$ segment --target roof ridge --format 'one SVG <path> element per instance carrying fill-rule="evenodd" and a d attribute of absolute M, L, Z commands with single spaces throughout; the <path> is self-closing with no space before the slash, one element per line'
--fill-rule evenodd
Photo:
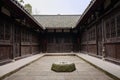
<path fill-rule="evenodd" d="M 33 16 L 81 16 L 81 14 L 77 14 L 73 15 L 74 14 L 68 15 L 45 15 L 35 14 L 37 15 L 34 14 Z"/>

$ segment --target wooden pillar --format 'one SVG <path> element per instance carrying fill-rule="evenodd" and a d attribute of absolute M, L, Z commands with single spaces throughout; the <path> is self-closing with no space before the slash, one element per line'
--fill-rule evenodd
<path fill-rule="evenodd" d="M 87 51 L 86 52 L 88 53 L 88 31 L 89 30 L 85 29 L 86 37 L 86 49 Z"/>
<path fill-rule="evenodd" d="M 1 14 L 1 9 L 3 5 L 2 1 L 0 1 L 0 12 Z"/>
<path fill-rule="evenodd" d="M 33 51 L 32 48 L 32 30 L 31 33 L 29 37 L 30 37 L 30 53 L 31 55 Z"/>
<path fill-rule="evenodd" d="M 96 43 L 97 51 L 96 55 L 98 56 L 99 54 L 99 44 L 98 46 L 99 42 L 98 44 L 99 33 L 98 29 L 99 27 L 97 22 L 96 27 L 96 32 L 95 30 L 96 34 Z"/>
<path fill-rule="evenodd" d="M 13 36 L 12 31 L 13 33 L 13 24 L 11 19 L 11 24 L 10 29 L 11 27 L 10 32 L 10 42 L 14 41 L 13 40 L 12 38 Z M 11 50 L 10 59 L 13 59 L 13 44 L 11 42 Z"/>
<path fill-rule="evenodd" d="M 22 40 L 21 41 L 22 37 L 22 30 L 21 26 L 22 24 L 22 20 L 20 20 L 20 36 L 19 34 L 20 38 L 20 49 L 19 53 L 20 51 L 20 56 L 22 56 L 21 50 L 22 44 L 21 46 Z"/>
<path fill-rule="evenodd" d="M 105 57 L 105 31 L 104 24 L 104 20 L 102 18 L 102 57 L 103 61 Z"/>
<path fill-rule="evenodd" d="M 0 7 L 0 15 L 1 13 L 1 5 Z"/>
<path fill-rule="evenodd" d="M 13 61 L 15 57 L 15 41 L 14 36 L 15 38 L 14 34 L 16 34 L 14 32 L 15 28 L 15 24 L 13 22 L 12 31 L 12 46 L 13 44 L 12 48 L 13 46 L 13 52 L 12 57 Z"/>

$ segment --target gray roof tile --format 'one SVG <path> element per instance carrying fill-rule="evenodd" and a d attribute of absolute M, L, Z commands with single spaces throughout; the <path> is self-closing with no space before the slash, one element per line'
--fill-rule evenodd
<path fill-rule="evenodd" d="M 80 17 L 80 15 L 33 15 L 34 17 L 43 27 L 48 28 L 71 28 L 75 27 Z"/>

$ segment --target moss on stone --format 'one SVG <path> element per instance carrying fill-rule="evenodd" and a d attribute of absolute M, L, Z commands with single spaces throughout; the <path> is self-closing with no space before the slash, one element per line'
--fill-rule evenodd
<path fill-rule="evenodd" d="M 71 72 L 75 70 L 76 70 L 75 64 L 74 63 L 68 64 L 57 64 L 53 63 L 51 69 L 52 70 L 56 72 Z"/>

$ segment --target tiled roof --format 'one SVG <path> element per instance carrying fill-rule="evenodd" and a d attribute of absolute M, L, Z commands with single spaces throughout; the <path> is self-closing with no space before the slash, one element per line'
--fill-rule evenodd
<path fill-rule="evenodd" d="M 46 28 L 71 28 L 75 27 L 80 17 L 80 15 L 33 15 L 36 20 L 40 23 L 41 23 L 42 26 Z"/>

